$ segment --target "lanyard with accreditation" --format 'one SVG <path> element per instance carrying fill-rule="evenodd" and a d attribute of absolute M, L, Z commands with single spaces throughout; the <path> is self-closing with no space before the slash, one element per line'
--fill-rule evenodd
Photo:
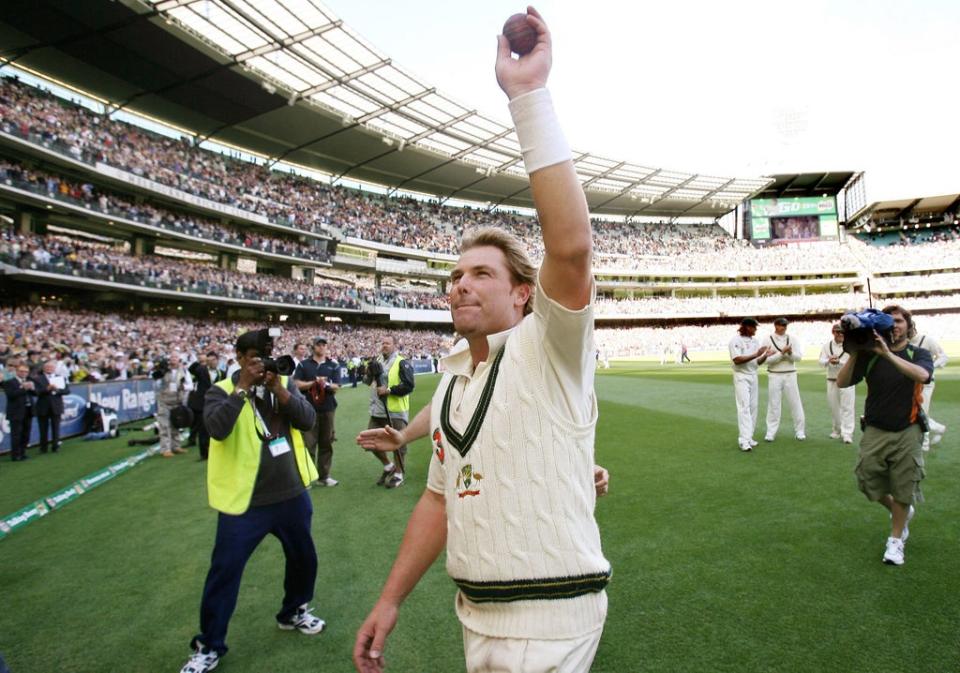
<path fill-rule="evenodd" d="M 248 398 L 248 399 L 254 414 L 256 432 L 261 442 L 266 442 L 272 457 L 276 458 L 291 451 L 290 445 L 285 436 L 281 435 L 274 437 L 270 431 L 268 425 L 263 418 L 253 400 L 254 395 Z M 276 398 L 274 397 L 274 403 L 276 403 Z"/>

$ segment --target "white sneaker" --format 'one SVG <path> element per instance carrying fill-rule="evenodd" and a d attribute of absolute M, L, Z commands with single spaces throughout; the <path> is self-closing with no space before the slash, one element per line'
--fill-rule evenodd
<path fill-rule="evenodd" d="M 403 485 L 405 481 L 402 473 L 395 471 L 386 481 L 384 485 L 386 488 L 391 489 L 397 488 Z"/>
<path fill-rule="evenodd" d="M 321 633 L 325 628 L 325 621 L 312 614 L 312 608 L 307 607 L 306 603 L 299 607 L 294 615 L 285 621 L 278 621 L 278 627 L 282 630 L 296 630 L 308 635 L 313 635 Z"/>
<path fill-rule="evenodd" d="M 835 432 L 831 432 L 829 436 L 832 439 L 840 439 L 841 437 L 840 433 Z"/>
<path fill-rule="evenodd" d="M 842 440 L 844 444 L 852 444 L 853 440 L 851 436 L 843 436 Z"/>
<path fill-rule="evenodd" d="M 751 444 L 748 442 L 746 443 L 739 443 L 739 447 L 742 452 L 751 452 L 752 448 Z"/>
<path fill-rule="evenodd" d="M 749 441 L 749 445 L 752 447 L 754 447 L 758 446 L 758 442 L 756 440 L 750 439 Z"/>
<path fill-rule="evenodd" d="M 338 485 L 339 483 L 338 481 L 330 477 L 326 477 L 328 478 L 318 480 L 317 483 L 318 486 L 331 487 Z"/>
<path fill-rule="evenodd" d="M 801 433 L 795 436 L 798 441 L 804 441 L 807 439 L 806 438 L 805 434 Z"/>
<path fill-rule="evenodd" d="M 764 441 L 769 442 L 773 442 L 775 437 L 768 435 L 764 437 Z"/>
<path fill-rule="evenodd" d="M 220 659 L 219 655 L 214 651 L 208 649 L 198 644 L 195 652 L 181 669 L 180 673 L 206 673 L 213 670 L 218 666 Z"/>
<path fill-rule="evenodd" d="M 904 564 L 904 549 L 903 540 L 899 538 L 888 537 L 885 552 L 883 556 L 883 562 L 886 564 L 899 566 Z"/>

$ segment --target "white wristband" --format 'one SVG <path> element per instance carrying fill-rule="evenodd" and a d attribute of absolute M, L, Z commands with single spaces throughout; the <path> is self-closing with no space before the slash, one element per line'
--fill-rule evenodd
<path fill-rule="evenodd" d="M 546 88 L 540 88 L 517 97 L 509 102 L 509 107 L 515 126 L 526 170 L 529 175 L 542 168 L 570 160 L 572 155 L 554 110 L 550 93 Z"/>

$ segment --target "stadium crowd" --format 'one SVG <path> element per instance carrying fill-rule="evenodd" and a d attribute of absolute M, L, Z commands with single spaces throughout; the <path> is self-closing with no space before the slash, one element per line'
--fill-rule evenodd
<path fill-rule="evenodd" d="M 218 268 L 214 265 L 153 255 L 132 255 L 104 243 L 84 241 L 75 238 L 18 234 L 8 227 L 0 230 L 0 261 L 20 268 L 101 280 L 135 286 L 267 302 L 349 309 L 360 309 L 360 303 L 353 288 L 330 283 L 314 284 L 259 273 L 251 274 Z"/>
<path fill-rule="evenodd" d="M 240 333 L 264 326 L 250 321 L 222 321 L 173 316 L 153 316 L 136 313 L 115 313 L 65 309 L 42 306 L 7 306 L 0 306 L 0 367 L 9 370 L 11 358 L 27 359 L 34 368 L 49 359 L 57 359 L 64 374 L 74 381 L 103 381 L 148 376 L 159 359 L 176 353 L 189 364 L 210 351 L 217 352 L 224 367 L 234 363 L 234 341 Z M 355 327 L 338 322 L 314 326 L 287 325 L 276 343 L 275 354 L 293 354 L 297 343 L 310 344 L 316 336 L 324 335 L 330 340 L 330 355 L 346 362 L 347 358 L 372 356 L 379 353 L 381 338 L 389 334 L 396 338 L 402 351 L 410 357 L 431 358 L 448 351 L 453 342 L 450 334 L 431 330 L 388 329 L 377 327 Z"/>
<path fill-rule="evenodd" d="M 204 240 L 229 244 L 254 250 L 315 261 L 327 261 L 329 256 L 325 245 L 312 246 L 293 239 L 266 235 L 219 221 L 210 220 L 190 214 L 175 212 L 146 203 L 135 203 L 116 194 L 87 182 L 75 182 L 48 172 L 31 169 L 17 162 L 0 160 L 0 183 L 53 198 L 119 219 L 126 219 Z"/>
<path fill-rule="evenodd" d="M 108 117 L 9 77 L 0 79 L 0 131 L 39 143 L 91 164 L 99 161 L 193 195 L 238 208 L 305 231 L 324 232 L 333 225 L 345 236 L 412 249 L 455 254 L 464 230 L 473 226 L 496 225 L 526 240 L 536 240 L 537 219 L 507 212 L 448 206 L 406 197 L 393 198 L 327 184 L 206 150 L 185 139 L 176 140 Z M 669 274 L 677 272 L 739 274 L 788 271 L 803 272 L 853 270 L 918 269 L 960 265 L 960 235 L 953 226 L 939 231 L 906 231 L 895 245 L 873 245 L 853 236 L 845 242 L 805 242 L 756 248 L 747 241 L 733 239 L 716 225 L 617 222 L 594 219 L 596 268 Z M 62 186 L 57 176 L 44 176 L 48 193 L 56 181 L 56 193 L 85 201 L 95 198 L 99 206 L 134 214 L 136 218 L 209 238 L 299 257 L 311 257 L 324 253 L 278 237 L 259 236 L 152 208 L 136 205 L 115 195 L 106 195 L 89 183 Z M 542 249 L 529 250 L 535 259 L 542 257 Z"/>

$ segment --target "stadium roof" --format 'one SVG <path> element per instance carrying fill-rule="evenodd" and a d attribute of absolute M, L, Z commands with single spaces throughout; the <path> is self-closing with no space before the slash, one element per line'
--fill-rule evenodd
<path fill-rule="evenodd" d="M 874 202 L 857 212 L 850 220 L 852 226 L 856 228 L 906 228 L 913 226 L 918 228 L 920 224 L 954 224 L 960 216 L 960 194 L 943 195 L 892 200 Z"/>
<path fill-rule="evenodd" d="M 826 195 L 833 196 L 837 194 L 861 173 L 849 171 L 839 171 L 837 172 L 826 172 L 779 174 L 772 176 L 772 181 L 757 194 L 754 198 L 778 198 L 816 196 Z"/>
<path fill-rule="evenodd" d="M 513 128 L 453 100 L 407 72 L 349 28 L 328 9 L 314 0 L 90 0 L 64 3 L 57 0 L 7 0 L 0 5 L 0 55 L 10 63 L 36 71 L 103 100 L 113 106 L 153 117 L 208 139 L 340 177 L 449 198 L 520 207 L 533 206 Z M 643 217 L 719 217 L 768 184 L 769 178 L 733 178 L 684 173 L 574 151 L 575 161 L 592 213 Z"/>

